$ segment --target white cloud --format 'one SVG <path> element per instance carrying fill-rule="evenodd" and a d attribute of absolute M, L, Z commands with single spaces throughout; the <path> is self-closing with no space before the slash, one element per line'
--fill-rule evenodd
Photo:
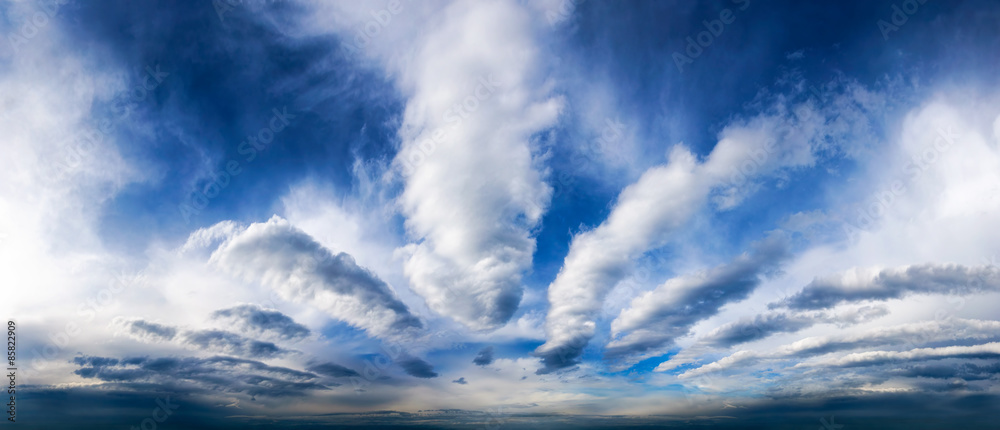
<path fill-rule="evenodd" d="M 210 260 L 213 265 L 246 281 L 261 283 L 278 292 L 284 299 L 311 305 L 324 310 L 331 316 L 380 337 L 400 336 L 421 328 L 422 324 L 397 297 L 391 287 L 365 268 L 359 267 L 351 256 L 345 253 L 333 254 L 309 236 L 280 217 L 275 216 L 264 223 L 254 223 L 223 242 L 212 254 Z M 228 229 L 225 223 L 211 228 Z M 203 234 L 193 235 L 200 238 Z"/>

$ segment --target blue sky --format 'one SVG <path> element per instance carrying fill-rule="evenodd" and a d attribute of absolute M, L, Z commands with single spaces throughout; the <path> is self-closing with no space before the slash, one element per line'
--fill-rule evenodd
<path fill-rule="evenodd" d="M 986 403 L 996 402 L 1000 236 L 1000 94 L 997 89 L 1000 8 L 988 1 L 765 2 L 760 0 L 629 2 L 552 0 L 310 2 L 306 1 L 94 2 L 25 0 L 0 2 L 0 82 L 6 153 L 0 169 L 0 245 L 5 313 L 19 324 L 23 423 L 45 427 L 87 408 L 101 411 L 81 425 L 141 426 L 158 399 L 173 398 L 183 405 L 159 425 L 263 426 L 262 418 L 309 426 L 406 423 L 433 426 L 532 425 L 527 417 L 551 419 L 546 425 L 583 425 L 567 415 L 631 416 L 654 424 L 759 425 L 784 414 L 791 425 L 812 425 L 834 414 L 844 424 L 892 426 L 915 404 L 925 410 L 921 426 L 960 418 L 970 428 L 985 426 Z M 359 416 L 371 411 L 397 411 L 396 415 Z M 622 425 L 610 418 L 593 426 Z"/>

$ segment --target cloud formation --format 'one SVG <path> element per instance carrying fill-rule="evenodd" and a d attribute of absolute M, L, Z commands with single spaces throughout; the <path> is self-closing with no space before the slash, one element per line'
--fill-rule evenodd
<path fill-rule="evenodd" d="M 986 291 L 1000 291 L 1000 271 L 996 266 L 988 265 L 971 267 L 954 264 L 927 263 L 923 264 L 886 269 L 854 269 L 838 276 L 816 279 L 792 296 L 777 303 L 768 305 L 772 308 L 787 307 L 791 309 L 826 309 L 842 303 L 865 301 L 883 301 L 907 296 L 913 294 L 958 294 L 962 295 Z"/>
<path fill-rule="evenodd" d="M 504 326 L 517 309 L 523 295 L 522 274 L 530 268 L 536 245 L 533 231 L 547 209 L 552 192 L 539 161 L 534 135 L 556 124 L 561 105 L 540 73 L 540 47 L 535 39 L 537 20 L 520 4 L 509 1 L 451 3 L 437 12 L 437 26 L 393 48 L 406 53 L 406 61 L 399 65 L 399 83 L 409 97 L 399 133 L 402 143 L 394 161 L 406 183 L 398 200 L 414 243 L 399 250 L 406 260 L 404 269 L 413 290 L 422 296 L 431 309 L 474 330 L 492 330 Z"/>
<path fill-rule="evenodd" d="M 494 346 L 487 346 L 478 352 L 476 356 L 473 360 L 473 363 L 479 366 L 483 366 L 491 364 L 494 360 L 493 351 L 494 353 Z"/>
<path fill-rule="evenodd" d="M 263 308 L 257 305 L 245 304 L 213 312 L 213 318 L 227 320 L 243 332 L 261 336 L 273 336 L 284 340 L 299 339 L 309 336 L 310 330 L 306 327 L 297 323 L 289 317 L 276 310 Z"/>
<path fill-rule="evenodd" d="M 357 265 L 352 257 L 345 253 L 333 254 L 308 235 L 276 215 L 265 223 L 254 223 L 228 238 L 212 253 L 210 260 L 212 264 L 246 281 L 258 282 L 275 290 L 285 299 L 314 306 L 324 310 L 331 316 L 380 337 L 399 336 L 424 327 L 421 322 L 397 296 L 391 287 L 370 271 Z M 218 224 L 210 229 L 226 227 Z"/>
<path fill-rule="evenodd" d="M 344 377 L 359 376 L 358 372 L 354 370 L 338 364 L 327 362 L 310 366 L 306 370 L 322 375 L 334 378 Z"/>
<path fill-rule="evenodd" d="M 763 275 L 773 270 L 788 257 L 788 244 L 783 236 L 773 236 L 760 243 L 755 244 L 753 251 L 739 256 L 731 262 L 700 273 L 671 279 L 653 290 L 637 296 L 628 308 L 624 309 L 611 324 L 613 339 L 606 347 L 605 356 L 612 359 L 626 358 L 660 353 L 663 347 L 671 345 L 677 338 L 687 335 L 694 324 L 717 313 L 723 305 L 746 298 L 760 283 Z"/>
<path fill-rule="evenodd" d="M 396 362 L 406 373 L 412 376 L 420 378 L 433 378 L 439 375 L 433 371 L 433 366 L 421 359 L 413 356 L 404 355 L 399 359 Z"/>
<path fill-rule="evenodd" d="M 81 356 L 73 358 L 73 363 L 80 367 L 73 372 L 83 378 L 94 379 L 123 386 L 140 386 L 151 383 L 191 392 L 205 392 L 242 393 L 250 396 L 299 397 L 316 390 L 330 390 L 329 386 L 317 383 L 315 374 L 277 366 L 270 366 L 258 361 L 219 356 L 206 358 L 148 357 L 136 357 L 116 358 L 93 356 Z"/>

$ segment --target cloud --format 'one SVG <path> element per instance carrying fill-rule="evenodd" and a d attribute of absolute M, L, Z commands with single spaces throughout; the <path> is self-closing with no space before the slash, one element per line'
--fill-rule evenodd
<path fill-rule="evenodd" d="M 947 320 L 900 324 L 894 326 L 873 328 L 859 333 L 843 333 L 835 335 L 807 337 L 789 344 L 776 347 L 766 352 L 745 350 L 737 352 L 714 362 L 685 372 L 682 376 L 687 377 L 702 375 L 711 372 L 727 370 L 738 365 L 745 365 L 762 360 L 798 360 L 823 355 L 866 348 L 881 348 L 895 345 L 920 346 L 935 342 L 978 341 L 1000 339 L 1000 321 L 960 319 L 956 318 Z M 667 363 L 663 363 L 657 370 L 668 370 Z"/>
<path fill-rule="evenodd" d="M 209 329 L 184 332 L 180 337 L 182 343 L 201 349 L 208 349 L 238 356 L 257 358 L 271 358 L 286 354 L 288 350 L 282 349 L 273 343 L 249 339 L 234 333 Z"/>
<path fill-rule="evenodd" d="M 433 371 L 433 367 L 425 361 L 415 357 L 409 356 L 404 356 L 395 362 L 407 373 L 412 376 L 420 378 L 433 378 L 439 375 Z"/>
<path fill-rule="evenodd" d="M 182 331 L 175 327 L 146 321 L 141 319 L 118 319 L 112 323 L 120 327 L 129 336 L 140 341 L 153 343 L 175 341 L 185 346 L 201 349 L 205 349 L 232 355 L 256 358 L 273 358 L 292 352 L 279 347 L 271 342 L 255 340 L 238 334 L 221 330 L 210 329 L 188 330 Z"/>
<path fill-rule="evenodd" d="M 788 169 L 814 165 L 821 155 L 845 154 L 855 156 L 863 152 L 870 126 L 864 113 L 879 108 L 884 99 L 880 94 L 870 92 L 853 82 L 845 82 L 843 91 L 826 90 L 836 102 L 818 107 L 810 101 L 794 104 L 789 97 L 756 100 L 755 104 L 763 107 L 757 115 L 731 121 L 719 134 L 717 143 L 702 163 L 681 143 L 670 150 L 666 164 L 650 168 L 620 193 L 610 214 L 597 228 L 575 235 L 559 274 L 549 287 L 548 294 L 551 307 L 546 322 L 547 342 L 534 352 L 546 363 L 546 371 L 571 366 L 595 333 L 595 319 L 609 291 L 627 275 L 633 261 L 647 252 L 664 246 L 709 200 L 720 210 L 733 209 L 760 187 L 760 179 L 785 174 Z"/>
<path fill-rule="evenodd" d="M 768 306 L 772 308 L 787 307 L 793 309 L 820 309 L 832 307 L 844 302 L 873 301 L 881 301 L 904 297 L 912 294 L 929 293 L 965 295 L 983 291 L 1000 291 L 1000 273 L 995 266 L 989 265 L 971 267 L 954 264 L 943 264 L 928 263 L 888 269 L 854 269 L 835 277 L 815 279 L 795 295 Z"/>
<path fill-rule="evenodd" d="M 606 347 L 605 356 L 612 359 L 631 358 L 659 353 L 662 348 L 672 344 L 677 338 L 687 335 L 694 324 L 717 313 L 721 307 L 728 303 L 746 298 L 761 281 L 761 276 L 777 267 L 788 255 L 786 239 L 782 236 L 774 236 L 754 245 L 753 252 L 740 255 L 731 262 L 697 274 L 671 279 L 653 290 L 639 295 L 632 302 L 630 307 L 623 310 L 611 324 L 613 338 Z"/>
<path fill-rule="evenodd" d="M 884 306 L 862 306 L 858 308 L 840 311 L 835 313 L 829 312 L 772 312 L 761 314 L 749 319 L 728 323 L 712 330 L 700 340 L 708 345 L 725 348 L 739 344 L 758 340 L 780 333 L 793 333 L 820 323 L 832 323 L 840 326 L 857 325 L 889 314 L 888 308 Z"/>
<path fill-rule="evenodd" d="M 718 327 L 704 337 L 704 341 L 714 346 L 726 347 L 761 339 L 776 333 L 792 333 L 816 324 L 816 319 L 810 316 L 802 314 L 770 313 L 770 314 L 758 315 L 750 320 L 734 322 Z"/>
<path fill-rule="evenodd" d="M 140 357 L 115 358 L 91 356 L 78 356 L 72 360 L 79 368 L 73 372 L 83 378 L 94 379 L 125 386 L 139 386 L 150 383 L 185 391 L 205 392 L 242 393 L 251 396 L 268 396 L 273 397 L 304 396 L 315 390 L 329 390 L 328 386 L 313 382 L 317 375 L 284 367 L 270 366 L 257 361 L 227 357 L 193 358 L 162 357 L 158 358 Z"/>
<path fill-rule="evenodd" d="M 562 106 L 542 72 L 542 48 L 535 39 L 538 19 L 516 1 L 450 3 L 435 14 L 436 24 L 390 48 L 385 57 L 408 98 L 399 134 L 401 145 L 393 163 L 399 170 L 405 186 L 398 200 L 408 233 L 415 241 L 399 250 L 411 288 L 423 297 L 431 309 L 474 330 L 494 330 L 506 324 L 518 307 L 523 293 L 522 276 L 531 266 L 536 244 L 533 232 L 549 205 L 552 189 L 546 182 L 535 135 L 555 125 Z"/>
<path fill-rule="evenodd" d="M 965 380 L 988 380 L 996 377 L 1000 372 L 1000 362 L 996 362 L 983 365 L 965 362 L 966 363 L 952 364 L 913 365 L 896 370 L 890 371 L 890 374 L 906 377 L 917 378 L 951 379 L 958 378 Z"/>
<path fill-rule="evenodd" d="M 344 377 L 359 376 L 358 372 L 352 369 L 333 363 L 327 362 L 308 367 L 307 370 L 322 375 L 335 378 L 340 377 Z"/>
<path fill-rule="evenodd" d="M 176 335 L 178 330 L 173 327 L 138 319 L 124 320 L 120 321 L 121 326 L 132 336 L 141 340 L 154 342 L 159 341 L 168 341 L 173 340 Z"/>
<path fill-rule="evenodd" d="M 219 310 L 213 313 L 213 318 L 228 320 L 237 328 L 245 332 L 257 335 L 271 335 L 284 340 L 304 338 L 310 334 L 310 330 L 306 327 L 297 323 L 289 317 L 276 310 L 263 308 L 257 305 L 245 304 L 230 308 Z"/>
<path fill-rule="evenodd" d="M 216 266 L 247 281 L 258 282 L 273 289 L 286 299 L 320 308 L 333 317 L 380 337 L 399 336 L 422 328 L 423 324 L 400 300 L 390 286 L 369 271 L 357 265 L 352 257 L 345 253 L 333 254 L 309 236 L 280 217 L 275 216 L 264 223 L 254 223 L 228 238 L 211 254 L 210 261 Z"/>
<path fill-rule="evenodd" d="M 922 348 L 905 351 L 869 351 L 852 353 L 842 357 L 821 360 L 816 362 L 802 363 L 799 366 L 849 367 L 870 366 L 879 365 L 897 361 L 916 361 L 937 360 L 949 358 L 970 358 L 991 359 L 1000 357 L 1000 342 L 993 342 L 984 344 L 967 346 L 952 346 L 933 348 Z"/>
<path fill-rule="evenodd" d="M 466 385 L 467 383 L 467 382 L 464 377 L 460 377 L 459 379 L 451 381 L 454 383 L 462 385 Z"/>
<path fill-rule="evenodd" d="M 475 358 L 474 357 L 473 363 L 479 366 L 485 366 L 491 364 L 494 360 L 493 351 L 494 353 L 494 346 L 488 346 L 480 350 Z"/>

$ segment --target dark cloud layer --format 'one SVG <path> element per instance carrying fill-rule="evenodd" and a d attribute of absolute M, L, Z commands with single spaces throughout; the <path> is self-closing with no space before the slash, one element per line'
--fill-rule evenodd
<path fill-rule="evenodd" d="M 213 318 L 229 320 L 238 328 L 246 332 L 259 335 L 273 335 L 282 339 L 299 339 L 310 335 L 310 330 L 306 327 L 297 323 L 291 318 L 276 310 L 266 309 L 256 305 L 245 304 L 230 308 L 219 310 L 213 313 Z"/>
<path fill-rule="evenodd" d="M 147 357 L 110 358 L 106 357 L 80 356 L 73 359 L 73 363 L 80 367 L 73 372 L 84 378 L 91 378 L 125 387 L 154 385 L 187 392 L 206 392 L 239 393 L 251 396 L 265 396 L 276 397 L 303 396 L 314 390 L 328 390 L 330 384 L 320 384 L 316 382 L 317 374 L 281 367 L 271 366 L 258 361 L 219 356 L 207 358 Z"/>
<path fill-rule="evenodd" d="M 308 367 L 307 370 L 322 375 L 335 378 L 344 377 L 359 376 L 358 372 L 354 370 L 338 364 L 327 362 Z"/>
<path fill-rule="evenodd" d="M 421 359 L 410 356 L 405 356 L 397 361 L 397 364 L 409 375 L 420 378 L 433 378 L 439 375 L 433 370 L 433 366 Z"/>
<path fill-rule="evenodd" d="M 993 265 L 971 267 L 953 264 L 938 264 L 928 263 L 924 264 L 882 270 L 873 276 L 856 282 L 847 282 L 844 277 L 834 277 L 814 280 L 798 293 L 780 302 L 771 304 L 770 308 L 787 307 L 793 309 L 826 309 L 846 302 L 873 301 L 882 301 L 922 293 L 955 294 L 969 294 L 984 291 L 1000 291 L 1000 271 Z"/>
<path fill-rule="evenodd" d="M 217 330 L 199 330 L 185 332 L 181 335 L 183 343 L 198 348 L 212 350 L 239 356 L 257 358 L 271 358 L 285 354 L 289 352 L 273 343 L 250 339 L 233 333 Z"/>

